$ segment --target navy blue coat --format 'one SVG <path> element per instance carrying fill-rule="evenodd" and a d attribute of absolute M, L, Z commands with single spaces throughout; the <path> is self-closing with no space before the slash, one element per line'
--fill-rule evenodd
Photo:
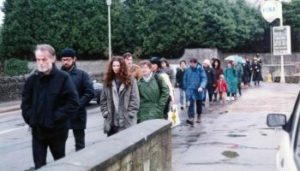
<path fill-rule="evenodd" d="M 205 89 L 207 82 L 207 77 L 205 72 L 202 66 L 198 64 L 196 68 L 188 67 L 185 71 L 184 75 L 183 84 L 186 94 L 186 98 L 189 100 L 193 99 L 194 100 L 202 100 L 204 96 L 204 91 L 201 92 L 198 92 L 198 88 L 202 86 L 203 90 Z"/>
<path fill-rule="evenodd" d="M 49 75 L 45 75 L 37 71 L 26 80 L 22 94 L 22 102 L 21 107 L 22 111 L 22 115 L 26 123 L 32 127 L 32 133 L 34 137 L 41 139 L 50 138 L 65 132 L 68 130 L 69 126 L 70 119 L 75 112 L 79 110 L 79 102 L 78 97 L 71 79 L 68 74 L 64 72 L 59 70 L 53 64 L 53 68 Z"/>
<path fill-rule="evenodd" d="M 68 72 L 70 74 L 72 81 L 73 82 L 79 97 L 79 101 L 80 107 L 78 111 L 74 114 L 71 120 L 70 128 L 73 129 L 84 129 L 86 128 L 87 114 L 86 107 L 93 97 L 94 95 L 94 91 L 92 83 L 88 74 L 84 71 L 79 69 L 75 66 L 72 70 Z"/>

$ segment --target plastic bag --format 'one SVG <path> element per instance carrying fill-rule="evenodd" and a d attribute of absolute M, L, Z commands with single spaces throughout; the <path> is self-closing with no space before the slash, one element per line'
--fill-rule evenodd
<path fill-rule="evenodd" d="M 168 120 L 172 122 L 172 127 L 174 127 L 178 125 L 180 125 L 181 122 L 179 117 L 178 112 L 177 105 L 173 104 L 171 107 L 171 109 L 168 113 Z"/>

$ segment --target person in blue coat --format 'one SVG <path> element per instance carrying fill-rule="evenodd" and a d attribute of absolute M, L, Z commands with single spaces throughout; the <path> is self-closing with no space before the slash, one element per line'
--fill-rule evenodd
<path fill-rule="evenodd" d="M 199 124 L 201 120 L 202 106 L 202 102 L 204 90 L 205 86 L 206 88 L 207 81 L 207 77 L 205 72 L 203 68 L 198 62 L 196 58 L 192 58 L 190 61 L 190 67 L 185 70 L 183 81 L 183 86 L 186 93 L 186 97 L 189 103 L 188 112 L 188 116 L 187 123 L 193 126 L 194 124 L 195 111 L 194 106 L 195 101 L 196 103 L 197 121 Z"/>
<path fill-rule="evenodd" d="M 94 91 L 93 87 L 92 82 L 89 75 L 84 71 L 77 68 L 76 63 L 77 58 L 75 50 L 74 50 L 70 48 L 66 48 L 62 50 L 61 55 L 62 68 L 61 69 L 69 74 L 76 89 L 76 91 L 79 97 L 80 108 L 79 109 L 73 116 L 70 123 L 70 128 L 74 130 L 73 131 L 75 142 L 75 150 L 78 151 L 84 148 L 85 146 L 85 131 L 86 127 L 87 115 L 86 107 L 94 96 Z"/>

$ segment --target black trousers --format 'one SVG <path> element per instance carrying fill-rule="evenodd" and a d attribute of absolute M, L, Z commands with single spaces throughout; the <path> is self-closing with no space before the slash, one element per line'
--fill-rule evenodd
<path fill-rule="evenodd" d="M 75 150 L 78 151 L 84 148 L 85 148 L 85 130 L 83 129 L 73 129 L 73 133 L 75 141 Z"/>
<path fill-rule="evenodd" d="M 57 160 L 65 156 L 65 146 L 68 135 L 68 132 L 65 132 L 65 133 L 58 135 L 52 138 L 46 139 L 39 139 L 34 136 L 32 138 L 33 160 L 34 158 L 35 169 L 37 169 L 45 165 L 46 165 L 47 149 L 49 147 L 51 152 L 54 159 L 55 160 Z"/>
<path fill-rule="evenodd" d="M 202 113 L 202 100 L 196 100 L 196 112 L 199 117 L 200 117 L 200 116 Z"/>
<path fill-rule="evenodd" d="M 119 128 L 115 126 L 112 126 L 111 129 L 107 134 L 108 137 L 113 135 L 119 132 Z"/>

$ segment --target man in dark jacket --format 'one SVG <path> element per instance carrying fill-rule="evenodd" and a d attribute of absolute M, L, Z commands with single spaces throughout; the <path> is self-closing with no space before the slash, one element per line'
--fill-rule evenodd
<path fill-rule="evenodd" d="M 80 107 L 78 111 L 73 115 L 72 116 L 70 128 L 73 129 L 73 132 L 75 140 L 75 147 L 76 151 L 83 149 L 85 146 L 85 134 L 84 130 L 86 127 L 87 113 L 85 108 L 93 97 L 94 96 L 94 92 L 92 83 L 89 76 L 86 72 L 81 70 L 76 67 L 76 53 L 73 49 L 67 48 L 62 50 L 61 54 L 62 70 L 66 71 L 70 75 L 76 89 L 77 93 L 79 97 L 79 101 Z"/>
<path fill-rule="evenodd" d="M 56 59 L 54 47 L 46 44 L 37 45 L 35 52 L 35 56 L 37 63 L 37 71 L 26 80 L 22 94 L 22 102 L 21 107 L 22 111 L 22 115 L 25 121 L 32 129 L 32 141 L 33 157 L 36 170 L 46 164 L 47 148 L 49 147 L 54 159 L 56 160 L 65 156 L 65 144 L 68 136 L 69 120 L 72 114 L 78 110 L 79 106 L 78 97 L 75 91 L 75 88 L 69 76 L 64 72 L 57 69 L 54 63 Z"/>

